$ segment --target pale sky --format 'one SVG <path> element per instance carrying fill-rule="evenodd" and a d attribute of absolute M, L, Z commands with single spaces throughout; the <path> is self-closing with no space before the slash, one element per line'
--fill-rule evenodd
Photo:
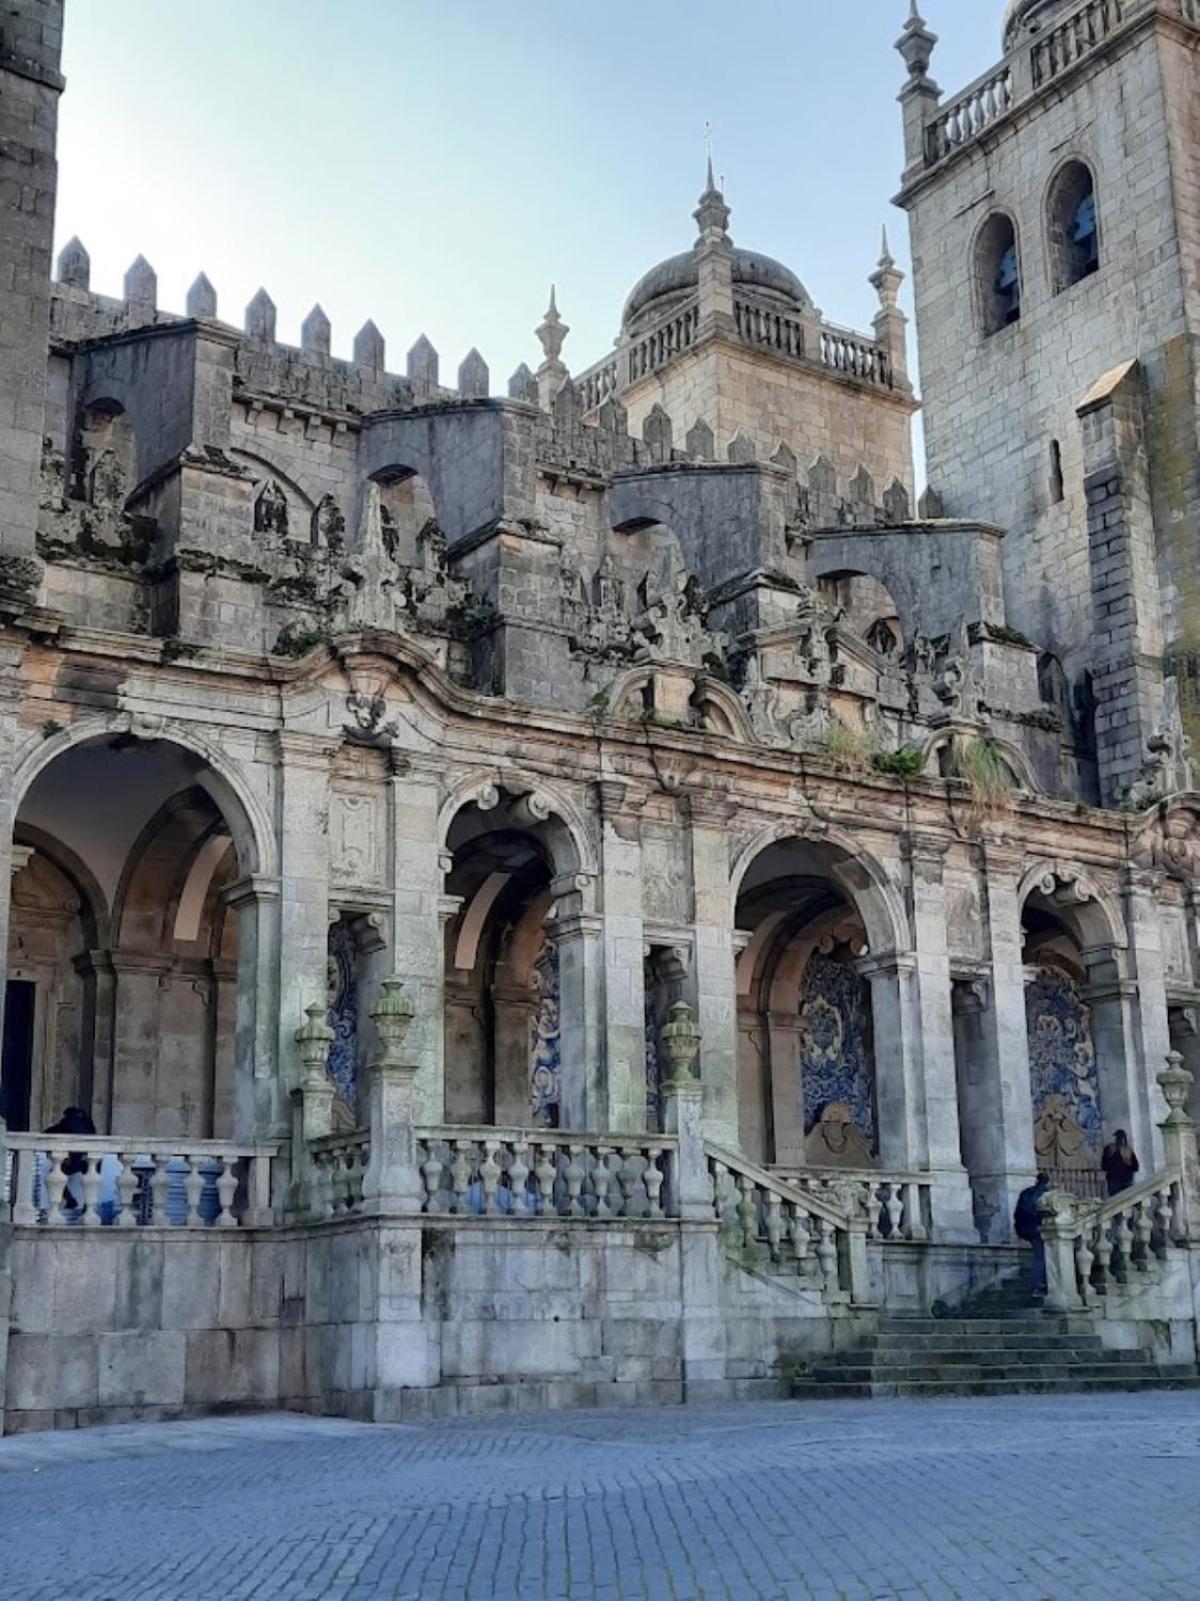
<path fill-rule="evenodd" d="M 493 393 L 522 359 L 535 366 L 540 353 L 533 335 L 553 279 L 571 333 L 563 358 L 577 372 L 610 349 L 626 293 L 647 267 L 693 242 L 692 210 L 702 184 L 707 120 L 738 243 L 777 256 L 799 274 L 828 318 L 866 328 L 877 305 L 866 280 L 878 256 L 881 224 L 887 220 L 897 260 L 909 265 L 905 219 L 890 206 L 903 161 L 898 93 L 905 73 L 894 48 L 908 0 L 760 0 L 743 8 L 712 0 L 202 0 L 68 0 L 62 107 L 57 245 L 77 232 L 92 255 L 92 288 L 118 295 L 126 266 L 141 251 L 159 272 L 159 305 L 182 312 L 187 287 L 202 268 L 218 289 L 221 316 L 240 325 L 244 307 L 261 283 L 279 307 L 278 337 L 298 344 L 300 321 L 318 299 L 333 322 L 334 354 L 348 354 L 354 331 L 372 316 L 388 340 L 388 369 L 402 372 L 406 349 L 425 331 L 441 353 L 444 382 L 473 344 L 491 365 Z M 923 0 L 924 15 L 941 38 L 933 73 L 949 95 L 997 61 L 1003 0 Z"/>

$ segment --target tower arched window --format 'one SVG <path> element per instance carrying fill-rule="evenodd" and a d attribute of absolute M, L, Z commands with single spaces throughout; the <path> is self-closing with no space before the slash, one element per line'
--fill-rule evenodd
<path fill-rule="evenodd" d="M 1021 313 L 1021 274 L 1017 238 L 1012 220 L 1005 213 L 994 213 L 980 231 L 976 246 L 976 272 L 983 333 L 991 335 L 1019 320 Z"/>
<path fill-rule="evenodd" d="M 1100 260 L 1098 219 L 1095 186 L 1091 170 L 1083 161 L 1073 160 L 1065 165 L 1056 176 L 1050 190 L 1048 205 L 1049 254 L 1054 292 L 1059 293 L 1098 271 Z"/>

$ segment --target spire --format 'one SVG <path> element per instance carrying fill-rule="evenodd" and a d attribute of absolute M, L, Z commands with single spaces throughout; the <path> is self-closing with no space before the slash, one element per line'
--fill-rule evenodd
<path fill-rule="evenodd" d="M 187 315 L 192 318 L 215 318 L 217 314 L 217 295 L 214 287 L 204 272 L 200 272 L 187 293 L 186 304 Z"/>
<path fill-rule="evenodd" d="M 253 339 L 268 343 L 275 342 L 276 326 L 276 306 L 265 289 L 261 287 L 245 309 L 245 332 Z"/>
<path fill-rule="evenodd" d="M 60 283 L 84 290 L 89 289 L 90 279 L 90 256 L 77 236 L 73 236 L 60 253 L 57 263 L 57 278 Z"/>
<path fill-rule="evenodd" d="M 710 151 L 707 162 L 706 187 L 699 200 L 698 206 L 693 215 L 697 224 L 701 242 L 707 244 L 728 243 L 728 225 L 731 214 L 730 208 L 725 204 L 723 193 L 716 185 Z"/>
<path fill-rule="evenodd" d="M 329 358 L 331 351 L 331 326 L 329 318 L 319 303 L 316 303 L 302 325 L 301 334 L 302 351 L 318 360 Z"/>
<path fill-rule="evenodd" d="M 911 0 L 910 11 L 896 48 L 906 63 L 911 79 L 923 81 L 927 78 L 934 48 L 938 41 L 937 36 L 930 31 L 918 8 L 917 0 Z"/>
<path fill-rule="evenodd" d="M 152 320 L 157 304 L 157 275 L 144 256 L 139 255 L 126 272 L 124 282 L 124 297 L 128 306 L 144 315 L 149 314 Z"/>
<path fill-rule="evenodd" d="M 876 270 L 868 280 L 878 293 L 883 313 L 891 312 L 897 309 L 900 288 L 904 281 L 905 275 L 896 265 L 890 251 L 886 225 L 882 233 L 882 247 L 881 254 Z"/>
<path fill-rule="evenodd" d="M 535 333 L 542 346 L 546 363 L 559 363 L 563 346 L 570 331 L 569 326 L 564 323 L 558 311 L 556 299 L 556 287 L 552 283 L 548 308 L 544 318 Z"/>

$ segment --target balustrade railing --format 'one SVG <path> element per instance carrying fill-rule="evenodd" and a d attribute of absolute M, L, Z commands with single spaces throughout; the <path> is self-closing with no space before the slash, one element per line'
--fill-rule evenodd
<path fill-rule="evenodd" d="M 1052 81 L 1066 69 L 1092 52 L 1118 27 L 1125 21 L 1130 8 L 1129 0 L 1088 0 L 1080 9 L 1036 38 L 1031 49 L 1032 82 L 1037 89 Z"/>
<path fill-rule="evenodd" d="M 734 305 L 735 324 L 739 337 L 748 343 L 764 346 L 785 355 L 799 359 L 811 354 L 807 347 L 804 326 L 799 320 L 751 302 L 738 300 Z"/>
<path fill-rule="evenodd" d="M 816 1194 L 832 1201 L 851 1214 L 857 1213 L 866 1218 L 868 1240 L 889 1243 L 928 1241 L 932 1224 L 930 1177 L 917 1174 L 891 1174 L 865 1169 L 799 1168 L 773 1165 L 769 1171 L 805 1194 Z"/>
<path fill-rule="evenodd" d="M 417 1130 L 417 1160 L 423 1184 L 423 1212 L 427 1215 L 523 1218 L 556 1216 L 571 1219 L 651 1220 L 677 1216 L 676 1139 L 661 1135 L 602 1136 L 556 1131 L 442 1127 Z"/>
<path fill-rule="evenodd" d="M 978 80 L 957 96 L 929 125 L 926 131 L 926 163 L 933 166 L 962 146 L 969 143 L 1007 113 L 1014 102 L 1012 69 L 1006 64 Z"/>
<path fill-rule="evenodd" d="M 617 361 L 614 357 L 593 366 L 574 380 L 584 413 L 597 409 L 617 392 L 619 377 Z"/>
<path fill-rule="evenodd" d="M 368 1129 L 357 1129 L 318 1137 L 308 1142 L 311 1165 L 310 1212 L 318 1218 L 340 1218 L 354 1215 L 362 1211 L 364 1178 L 370 1155 L 370 1134 Z"/>
<path fill-rule="evenodd" d="M 1168 1258 L 1173 1249 L 1187 1247 L 1193 1233 L 1188 1213 L 1187 1188 L 1182 1170 L 1170 1169 L 1102 1203 L 1081 1203 L 1065 1192 L 1049 1192 L 1043 1204 L 1043 1237 L 1046 1243 L 1049 1303 L 1058 1307 L 1089 1306 L 1114 1291 L 1134 1286 Z"/>
<path fill-rule="evenodd" d="M 724 1149 L 705 1144 L 712 1184 L 714 1210 L 726 1242 L 752 1261 L 758 1256 L 778 1268 L 792 1271 L 828 1297 L 844 1291 L 857 1303 L 869 1299 L 865 1250 L 866 1222 L 819 1190 L 802 1189 Z"/>
<path fill-rule="evenodd" d="M 820 362 L 826 367 L 861 381 L 890 388 L 893 380 L 892 366 L 887 352 L 882 346 L 851 331 L 826 324 L 822 326 L 820 338 Z"/>
<path fill-rule="evenodd" d="M 699 324 L 699 303 L 690 303 L 665 321 L 632 342 L 628 352 L 628 374 L 631 383 L 649 374 L 691 347 Z"/>
<path fill-rule="evenodd" d="M 231 1229 L 272 1224 L 271 1165 L 280 1152 L 277 1145 L 238 1145 L 220 1141 L 164 1140 L 134 1136 L 52 1135 L 9 1132 L 6 1136 L 9 1170 L 2 1199 L 14 1225 L 58 1228 L 149 1227 Z"/>

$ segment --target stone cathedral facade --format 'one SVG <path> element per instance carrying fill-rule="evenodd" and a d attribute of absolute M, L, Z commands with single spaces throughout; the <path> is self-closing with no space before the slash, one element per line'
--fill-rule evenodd
<path fill-rule="evenodd" d="M 1200 805 L 1189 758 L 1200 618 L 1200 9 L 1193 0 L 1013 0 L 997 69 L 952 98 L 932 78 L 936 39 L 914 6 L 902 32 L 903 209 L 913 232 L 919 375 L 908 369 L 901 275 L 886 246 L 864 285 L 862 328 L 832 326 L 792 268 L 743 246 L 711 173 L 674 255 L 630 291 L 610 353 L 578 368 L 553 292 L 527 364 L 499 385 L 475 349 L 449 375 L 424 337 L 396 364 L 372 322 L 340 360 L 319 305 L 288 344 L 262 291 L 236 326 L 202 274 L 179 310 L 159 306 L 154 268 L 138 256 L 117 295 L 95 289 L 78 239 L 50 267 L 63 0 L 8 0 L 0 15 L 0 826 L 7 1196 L 0 1231 L 0 1392 L 11 1428 L 281 1402 L 393 1418 L 471 1394 L 554 1400 L 758 1393 L 883 1309 L 951 1301 L 1013 1270 L 1012 1206 L 1039 1167 L 1082 1208 L 1101 1197 L 1100 1147 L 1120 1127 L 1174 1195 L 1161 1073 L 1173 1061 L 1170 1106 L 1187 1122 L 1186 1071 L 1200 1070 Z M 910 425 L 923 406 L 930 486 L 916 498 Z M 1195 1355 L 1195 1295 L 1169 1311 L 1174 1346 Z M 45 1136 L 70 1106 L 95 1129 Z"/>

